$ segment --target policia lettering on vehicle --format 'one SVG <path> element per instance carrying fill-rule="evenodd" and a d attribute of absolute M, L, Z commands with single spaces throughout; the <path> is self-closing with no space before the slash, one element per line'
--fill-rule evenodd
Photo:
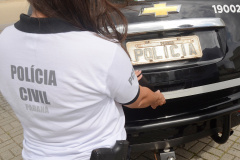
<path fill-rule="evenodd" d="M 123 42 L 126 36 L 126 28 L 122 34 L 116 30 L 115 25 L 121 25 L 127 28 L 126 20 L 120 11 L 112 4 L 106 0 L 70 0 L 66 1 L 56 0 L 28 0 L 34 9 L 31 17 L 23 14 L 20 17 L 20 21 L 5 29 L 0 36 L 0 91 L 12 107 L 23 127 L 24 131 L 23 149 L 22 154 L 24 160 L 34 160 L 38 159 L 51 160 L 89 160 L 93 150 L 100 148 L 110 148 L 115 147 L 116 150 L 121 150 L 119 146 L 124 145 L 124 141 L 121 141 L 115 145 L 116 141 L 126 139 L 126 132 L 124 128 L 125 119 L 121 103 L 130 108 L 144 108 L 150 106 L 154 109 L 158 106 L 165 103 L 164 97 L 159 91 L 153 92 L 149 89 L 145 87 L 139 86 L 137 78 L 135 74 L 129 57 L 120 44 Z M 97 155 L 93 153 L 92 160 Z M 108 32 L 110 28 L 113 32 Z"/>

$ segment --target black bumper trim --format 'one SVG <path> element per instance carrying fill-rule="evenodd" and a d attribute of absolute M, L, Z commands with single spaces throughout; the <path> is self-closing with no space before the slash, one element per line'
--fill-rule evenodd
<path fill-rule="evenodd" d="M 207 114 L 202 114 L 186 117 L 188 118 L 180 118 L 176 120 L 170 120 L 163 122 L 157 122 L 148 124 L 131 126 L 127 126 L 125 127 L 128 134 L 135 133 L 144 132 L 154 130 L 156 130 L 163 127 L 172 127 L 177 126 L 184 125 L 197 122 L 206 121 L 218 117 L 229 114 L 236 111 L 240 110 L 240 103 L 238 103 L 228 108 L 220 109 L 222 110 L 213 111 Z M 211 107 L 211 108 L 220 106 L 236 100 L 240 99 L 240 93 L 236 93 L 228 97 L 229 99 L 228 101 L 218 104 L 209 107 Z"/>

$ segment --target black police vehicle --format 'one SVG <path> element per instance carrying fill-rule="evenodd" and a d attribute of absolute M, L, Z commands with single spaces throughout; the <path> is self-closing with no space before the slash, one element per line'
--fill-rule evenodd
<path fill-rule="evenodd" d="M 129 109 L 124 106 L 124 110 L 126 117 L 126 128 L 131 151 L 161 150 L 170 148 L 195 140 L 208 136 L 211 136 L 214 141 L 221 144 L 227 141 L 231 133 L 231 128 L 240 123 L 240 17 L 240 0 L 234 0 L 153 0 L 131 0 L 122 11 L 128 20 L 128 36 L 126 42 L 126 47 L 131 57 L 135 70 L 142 70 L 143 77 L 140 81 L 140 85 L 149 87 L 154 91 L 159 90 L 164 94 L 167 103 L 163 106 L 159 107 L 155 110 L 150 107 L 143 109 Z M 115 2 L 121 3 L 125 0 L 115 0 Z"/>

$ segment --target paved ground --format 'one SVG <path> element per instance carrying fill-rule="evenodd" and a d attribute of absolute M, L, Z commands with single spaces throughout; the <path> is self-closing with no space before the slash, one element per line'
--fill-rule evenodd
<path fill-rule="evenodd" d="M 208 137 L 205 138 L 198 141 L 194 141 L 185 145 L 185 147 L 180 147 L 176 148 L 177 160 L 236 160 L 240 160 L 240 126 L 234 128 L 234 134 L 230 138 L 227 143 L 223 145 L 219 145 L 214 142 Z M 21 154 L 23 134 L 22 136 L 22 128 L 19 122 L 8 104 L 4 99 L 0 93 L 0 160 L 22 160 Z M 137 153 L 133 154 L 132 159 L 135 160 L 154 160 L 153 153 L 149 152 L 143 153 Z"/>

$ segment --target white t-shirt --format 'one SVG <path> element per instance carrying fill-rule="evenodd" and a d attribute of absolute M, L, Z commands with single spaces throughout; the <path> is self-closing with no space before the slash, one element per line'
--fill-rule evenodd
<path fill-rule="evenodd" d="M 12 107 L 23 127 L 24 131 L 23 151 L 22 153 L 24 160 L 85 160 L 89 159 L 92 150 L 97 148 L 112 147 L 116 141 L 126 139 L 126 133 L 124 128 L 125 122 L 125 118 L 121 104 L 131 103 L 135 101 L 139 94 L 139 85 L 129 58 L 120 45 L 101 38 L 95 34 L 87 31 L 81 31 L 69 24 L 61 20 L 52 18 L 40 19 L 31 18 L 25 15 L 21 15 L 20 21 L 13 26 L 7 28 L 0 34 L 0 91 Z"/>

